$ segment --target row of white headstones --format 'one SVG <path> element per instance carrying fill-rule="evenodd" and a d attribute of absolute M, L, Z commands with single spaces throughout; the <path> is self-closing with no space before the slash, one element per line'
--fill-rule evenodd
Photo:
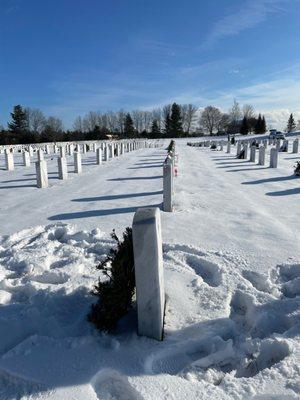
<path fill-rule="evenodd" d="M 270 168 L 277 168 L 278 164 L 278 152 L 288 152 L 289 148 L 289 140 L 272 140 L 274 139 L 252 140 L 250 139 L 246 141 L 244 140 L 236 142 L 236 154 L 238 158 L 243 153 L 243 159 L 248 159 L 248 150 L 250 145 L 250 162 L 256 162 L 256 151 L 258 148 L 258 165 L 265 165 L 266 159 L 266 151 L 268 146 L 275 146 L 270 148 L 270 162 L 269 164 Z M 224 146 L 224 141 L 204 141 L 202 142 L 192 142 L 187 144 L 190 146 L 197 147 L 202 146 L 207 147 L 211 147 L 213 144 L 222 151 Z M 298 138 L 292 141 L 292 153 L 297 154 L 299 151 L 299 140 Z M 227 141 L 226 146 L 226 152 L 230 155 L 232 145 L 230 141 Z"/>
<path fill-rule="evenodd" d="M 161 230 L 161 221 L 160 208 L 141 208 L 137 210 L 134 216 L 132 228 L 135 272 L 136 288 L 136 295 L 138 318 L 138 334 L 154 339 L 159 340 L 163 340 L 163 331 L 165 308 L 165 297 L 163 267 L 162 235 Z M 179 156 L 175 154 L 175 142 L 163 164 L 163 211 L 168 212 L 173 212 L 173 207 L 174 181 L 176 164 Z"/>
<path fill-rule="evenodd" d="M 91 150 L 96 153 L 96 164 L 101 165 L 103 161 L 107 161 L 124 153 L 148 147 L 155 147 L 159 144 L 140 140 L 129 140 L 131 141 L 94 143 L 91 144 L 81 143 L 76 144 L 72 143 L 66 145 L 60 144 L 60 146 L 48 144 L 34 148 L 32 145 L 24 146 L 7 146 L 2 150 L 5 154 L 5 169 L 9 171 L 14 171 L 14 153 L 17 151 L 21 151 L 23 158 L 23 165 L 28 168 L 31 164 L 31 159 L 36 152 L 37 156 L 37 161 L 35 161 L 37 186 L 39 188 L 45 188 L 49 186 L 48 179 L 47 161 L 45 159 L 43 155 L 58 154 L 57 162 L 58 168 L 58 175 L 59 179 L 64 180 L 68 179 L 67 155 L 74 157 L 74 172 L 78 174 L 82 173 L 82 163 L 81 152 L 84 154 Z"/>

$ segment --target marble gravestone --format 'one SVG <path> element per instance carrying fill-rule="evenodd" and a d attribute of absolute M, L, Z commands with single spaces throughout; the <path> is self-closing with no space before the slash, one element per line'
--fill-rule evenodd
<path fill-rule="evenodd" d="M 81 154 L 78 150 L 77 152 L 74 152 L 74 165 L 75 173 L 76 173 L 80 174 L 82 171 L 82 169 Z M 79 151 L 79 148 L 78 149 Z"/>
<path fill-rule="evenodd" d="M 6 149 L 5 152 L 5 156 L 6 170 L 11 171 L 15 170 L 14 169 L 14 162 L 13 153 L 9 150 L 11 149 Z"/>
<path fill-rule="evenodd" d="M 299 149 L 299 139 L 295 139 L 297 140 L 294 140 L 293 145 L 293 153 L 298 153 Z"/>
<path fill-rule="evenodd" d="M 250 149 L 250 162 L 255 162 L 256 154 L 256 146 L 254 145 L 252 145 Z"/>
<path fill-rule="evenodd" d="M 66 157 L 59 157 L 58 160 L 58 169 L 59 179 L 63 180 L 67 180 L 68 178 L 68 173 L 67 162 Z"/>
<path fill-rule="evenodd" d="M 132 230 L 136 286 L 136 292 L 138 319 L 138 334 L 144 336 L 158 340 L 163 340 L 163 330 L 165 303 L 165 298 L 163 268 L 162 243 L 160 210 L 157 208 L 139 208 L 134 215 Z"/>
<path fill-rule="evenodd" d="M 24 150 L 23 153 L 23 164 L 25 167 L 29 167 L 31 163 L 30 160 L 30 155 L 28 151 L 26 150 Z"/>
<path fill-rule="evenodd" d="M 173 167 L 171 159 L 168 158 L 164 164 L 163 167 L 163 211 L 168 212 L 172 212 L 173 208 L 172 206 L 173 182 Z"/>
<path fill-rule="evenodd" d="M 278 150 L 276 148 L 272 148 L 270 152 L 270 168 L 277 168 L 278 162 Z"/>
<path fill-rule="evenodd" d="M 35 163 L 36 167 L 36 171 L 37 187 L 40 188 L 44 188 L 48 187 L 48 179 L 47 166 L 47 162 L 44 160 L 40 160 Z"/>
<path fill-rule="evenodd" d="M 264 165 L 265 163 L 265 153 L 266 149 L 265 146 L 261 146 L 259 149 L 259 157 L 258 164 L 260 165 Z"/>
<path fill-rule="evenodd" d="M 97 148 L 96 151 L 96 159 L 97 165 L 101 165 L 102 163 L 102 150 L 101 148 Z"/>

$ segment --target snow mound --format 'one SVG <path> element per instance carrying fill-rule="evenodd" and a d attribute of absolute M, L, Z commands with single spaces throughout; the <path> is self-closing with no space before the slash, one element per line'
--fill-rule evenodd
<path fill-rule="evenodd" d="M 120 330 L 113 335 L 100 334 L 85 318 L 94 299 L 90 289 L 101 276 L 95 267 L 115 243 L 99 229 L 89 232 L 77 230 L 74 226 L 60 223 L 28 229 L 9 236 L 0 237 L 0 397 L 6 399 L 55 399 L 101 400 L 106 399 L 139 400 L 145 399 L 174 398 L 204 399 L 259 398 L 259 394 L 269 398 L 273 393 L 299 399 L 300 391 L 299 377 L 300 345 L 300 300 L 299 291 L 300 263 L 275 265 L 266 275 L 256 271 L 244 262 L 241 254 L 207 250 L 183 244 L 165 243 L 163 249 L 166 297 L 165 338 L 161 343 L 136 335 L 134 320 L 135 310 L 122 321 Z"/>

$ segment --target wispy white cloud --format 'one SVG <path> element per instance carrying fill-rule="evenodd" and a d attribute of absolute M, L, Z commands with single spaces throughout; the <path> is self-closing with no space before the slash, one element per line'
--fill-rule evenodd
<path fill-rule="evenodd" d="M 246 64 L 244 59 L 236 57 L 228 57 L 226 58 L 220 58 L 210 61 L 206 62 L 196 65 L 189 65 L 181 67 L 175 70 L 175 74 L 176 73 L 185 77 L 195 79 L 196 77 L 205 75 L 210 76 L 214 76 L 214 80 L 217 74 L 222 76 L 226 75 L 226 71 L 229 73 L 239 73 L 242 64 Z"/>
<path fill-rule="evenodd" d="M 293 112 L 294 117 L 296 121 L 300 120 L 300 110 L 296 111 L 289 109 L 275 109 L 273 110 L 261 110 L 265 117 L 268 124 L 270 128 L 275 128 L 283 130 L 286 128 L 288 119 L 291 113 Z"/>
<path fill-rule="evenodd" d="M 225 37 L 237 35 L 244 30 L 250 29 L 263 22 L 266 21 L 269 16 L 285 11 L 284 5 L 292 0 L 248 0 L 243 2 L 241 6 L 230 14 L 221 19 L 214 24 L 211 31 L 208 34 L 205 40 L 201 45 L 201 49 L 209 49 L 220 40 L 224 39 Z"/>
<path fill-rule="evenodd" d="M 138 76 L 128 72 L 122 71 L 109 77 L 103 71 L 91 70 L 75 75 L 61 77 L 51 86 L 56 95 L 51 103 L 42 108 L 46 113 L 60 116 L 69 126 L 77 115 L 82 115 L 92 110 L 106 111 L 112 109 L 124 108 L 130 111 L 135 108 L 149 109 L 161 106 L 174 101 L 181 103 L 192 103 L 199 107 L 214 105 L 226 111 L 231 107 L 233 99 L 237 99 L 241 105 L 249 103 L 253 105 L 257 111 L 265 114 L 270 124 L 275 125 L 280 128 L 285 126 L 288 113 L 293 112 L 300 120 L 300 72 L 296 65 L 284 66 L 279 70 L 273 72 L 260 81 L 254 81 L 246 85 L 244 78 L 240 78 L 243 73 L 244 66 L 243 62 L 239 68 L 239 59 L 219 60 L 192 66 L 180 67 L 175 68 L 169 72 L 169 80 L 165 82 L 154 76 L 150 78 L 144 75 Z M 226 89 L 220 90 L 218 85 L 208 80 L 210 72 L 214 70 L 214 80 L 218 75 L 218 67 L 221 71 L 223 85 L 226 80 L 223 71 L 227 71 L 228 78 L 232 73 L 239 78 L 230 78 L 226 85 Z"/>
<path fill-rule="evenodd" d="M 218 91 L 211 95 L 207 94 L 201 94 L 194 91 L 185 92 L 177 95 L 175 100 L 184 103 L 193 103 L 201 107 L 208 105 L 212 105 L 220 107 L 225 113 L 231 106 L 235 98 L 241 105 L 246 104 L 251 104 L 255 107 L 257 111 L 264 114 L 269 125 L 281 129 L 285 128 L 289 114 L 294 113 L 295 118 L 300 120 L 300 80 L 295 78 L 283 78 L 281 79 L 276 79 L 241 87 L 235 89 L 224 91 Z"/>

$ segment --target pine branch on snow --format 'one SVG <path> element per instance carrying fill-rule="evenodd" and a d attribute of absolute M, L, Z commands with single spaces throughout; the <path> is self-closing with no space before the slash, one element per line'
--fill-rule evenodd
<path fill-rule="evenodd" d="M 123 235 L 123 240 L 121 242 L 113 230 L 111 236 L 117 243 L 117 247 L 111 250 L 105 259 L 97 267 L 108 278 L 103 282 L 99 281 L 95 287 L 93 292 L 98 298 L 97 303 L 92 305 L 91 311 L 88 315 L 88 320 L 94 323 L 97 329 L 108 332 L 113 331 L 116 327 L 119 320 L 126 315 L 129 310 L 132 306 L 132 301 L 135 290 L 135 282 L 134 261 L 132 237 L 132 229 L 127 227 Z"/>

